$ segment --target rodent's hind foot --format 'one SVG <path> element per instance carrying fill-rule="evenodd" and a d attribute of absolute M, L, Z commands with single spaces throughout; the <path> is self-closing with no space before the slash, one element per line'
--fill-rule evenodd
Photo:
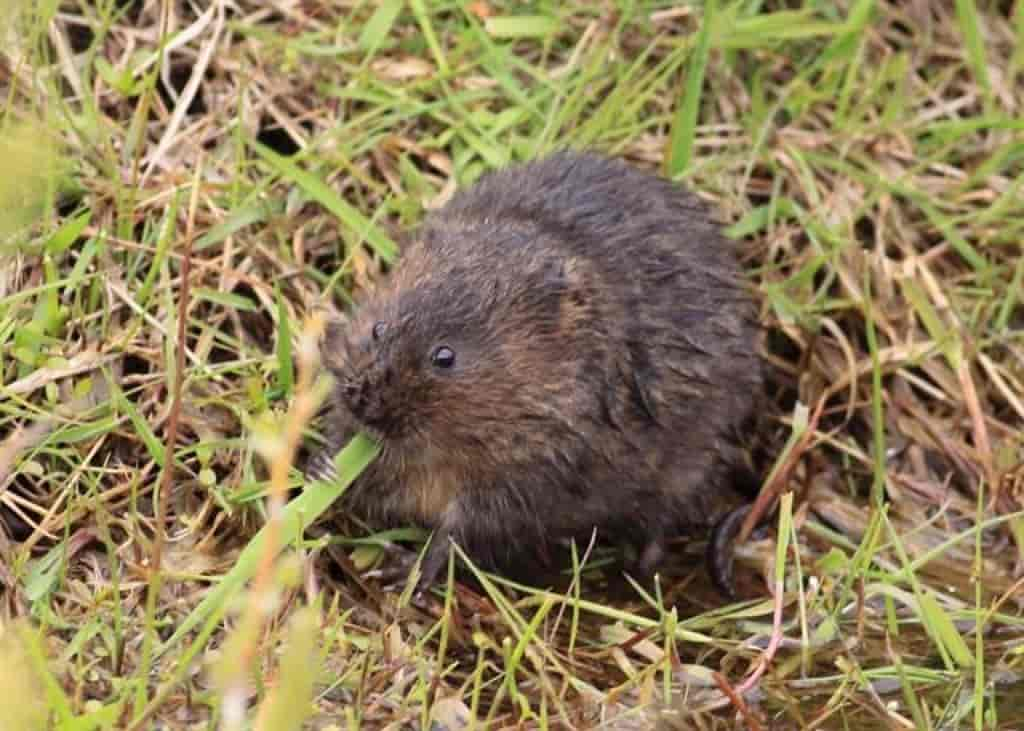
<path fill-rule="evenodd" d="M 717 589 L 731 601 L 737 597 L 733 580 L 733 572 L 735 540 L 744 521 L 752 508 L 752 502 L 729 511 L 716 521 L 712 528 L 707 546 L 706 563 L 710 578 Z"/>
<path fill-rule="evenodd" d="M 420 568 L 420 575 L 414 592 L 415 596 L 420 597 L 436 584 L 442 569 L 447 565 L 449 558 L 450 539 L 447 533 L 438 532 L 430 538 L 430 542 Z"/>

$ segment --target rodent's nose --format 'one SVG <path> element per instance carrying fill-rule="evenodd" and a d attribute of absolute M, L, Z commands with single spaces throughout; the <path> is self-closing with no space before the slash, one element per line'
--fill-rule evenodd
<path fill-rule="evenodd" d="M 367 425 L 379 426 L 387 412 L 389 369 L 369 368 L 349 373 L 338 385 L 338 395 L 355 419 Z"/>
<path fill-rule="evenodd" d="M 365 402 L 365 398 L 367 390 L 366 382 L 360 378 L 359 380 L 352 380 L 345 382 L 342 386 L 342 393 L 345 399 L 353 406 L 357 406 Z"/>
<path fill-rule="evenodd" d="M 365 378 L 354 378 L 341 383 L 341 393 L 348 407 L 357 418 L 363 419 L 369 406 L 369 394 L 372 390 L 372 388 Z"/>

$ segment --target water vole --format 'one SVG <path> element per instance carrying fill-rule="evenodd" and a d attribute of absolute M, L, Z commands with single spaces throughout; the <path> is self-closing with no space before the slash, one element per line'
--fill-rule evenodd
<path fill-rule="evenodd" d="M 435 531 L 423 565 L 422 585 L 430 585 L 446 562 L 451 537 L 481 566 L 499 570 L 573 537 L 585 547 L 596 527 L 600 540 L 637 547 L 641 572 L 659 563 L 667 539 L 708 527 L 721 512 L 736 456 L 729 434 L 750 415 L 762 378 L 756 350 L 757 315 L 732 249 L 700 200 L 680 186 L 617 161 L 592 154 L 561 152 L 537 161 L 491 173 L 428 217 L 404 250 L 395 271 L 345 319 L 329 324 L 322 355 L 336 382 L 326 430 L 332 451 L 338 449 L 359 429 L 381 441 L 381 454 L 346 492 L 341 505 L 380 527 L 415 524 Z M 307 470 L 322 475 L 328 460 L 319 455 Z"/>

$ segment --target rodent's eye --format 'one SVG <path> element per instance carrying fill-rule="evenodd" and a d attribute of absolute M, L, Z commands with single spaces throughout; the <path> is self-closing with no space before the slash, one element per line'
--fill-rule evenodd
<path fill-rule="evenodd" d="M 385 332 L 387 328 L 386 323 L 379 321 L 372 326 L 371 333 L 372 337 L 374 341 L 379 341 Z"/>
<path fill-rule="evenodd" d="M 431 360 L 434 365 L 440 368 L 447 369 L 455 365 L 456 358 L 456 354 L 450 347 L 442 345 L 437 347 L 431 356 Z"/>

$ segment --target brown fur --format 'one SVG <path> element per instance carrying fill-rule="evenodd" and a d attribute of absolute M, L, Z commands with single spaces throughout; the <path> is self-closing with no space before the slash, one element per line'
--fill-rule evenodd
<path fill-rule="evenodd" d="M 732 249 L 698 199 L 680 187 L 619 162 L 592 155 L 566 152 L 486 176 L 426 220 L 390 277 L 347 320 L 331 323 L 323 356 L 337 383 L 327 429 L 333 451 L 360 429 L 381 441 L 382 454 L 346 493 L 342 507 L 381 527 L 414 523 L 435 531 L 423 571 L 428 584 L 446 560 L 449 537 L 487 568 L 500 568 L 545 554 L 554 545 L 572 537 L 586 543 L 595 527 L 604 540 L 634 544 L 649 563 L 657 561 L 668 538 L 708 526 L 721 511 L 736 456 L 729 435 L 750 413 L 762 380 L 755 347 L 756 317 Z M 455 352 L 455 366 L 444 370 L 431 362 L 432 351 L 442 344 Z M 385 329 L 375 339 L 375 322 Z"/>

